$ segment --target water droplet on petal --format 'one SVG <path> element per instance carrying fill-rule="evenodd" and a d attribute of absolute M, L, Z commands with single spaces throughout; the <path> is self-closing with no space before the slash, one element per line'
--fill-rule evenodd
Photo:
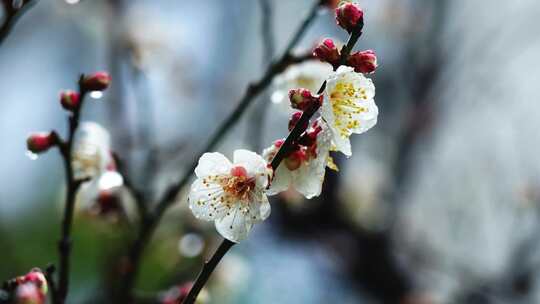
<path fill-rule="evenodd" d="M 99 99 L 103 97 L 103 92 L 101 91 L 91 91 L 90 93 L 90 97 L 94 99 Z"/>
<path fill-rule="evenodd" d="M 27 157 L 31 160 L 37 160 L 39 156 L 37 156 L 39 155 L 30 151 L 26 151 L 26 153 L 25 153 Z"/>

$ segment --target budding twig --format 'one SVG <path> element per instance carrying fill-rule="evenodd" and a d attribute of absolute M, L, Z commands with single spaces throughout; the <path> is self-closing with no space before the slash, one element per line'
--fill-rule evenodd
<path fill-rule="evenodd" d="M 66 141 L 60 142 L 59 147 L 64 164 L 67 189 L 64 212 L 61 229 L 61 238 L 58 243 L 58 248 L 60 257 L 59 266 L 59 276 L 57 294 L 55 304 L 61 304 L 65 303 L 69 287 L 69 275 L 71 247 L 71 235 L 76 193 L 78 189 L 83 181 L 75 179 L 71 161 L 71 157 L 75 135 L 79 125 L 80 113 L 87 91 L 82 85 L 84 75 L 81 75 L 79 82 L 80 103 L 78 107 L 74 108 L 68 120 L 69 124 L 68 137 Z"/>
<path fill-rule="evenodd" d="M 197 296 L 208 280 L 216 267 L 223 257 L 235 243 L 232 242 L 224 238 L 220 246 L 212 256 L 208 262 L 204 263 L 202 270 L 186 298 L 182 304 L 190 304 L 194 303 Z M 311 107 L 305 110 L 302 116 L 293 129 L 289 134 L 272 160 L 271 165 L 272 169 L 275 171 L 288 153 L 293 147 L 295 142 L 300 138 L 305 129 L 305 124 L 308 123 L 311 118 L 319 108 L 321 104 L 314 103 Z M 340 65 L 345 63 L 352 49 L 362 34 L 363 23 L 352 32 L 348 42 L 341 51 Z M 326 87 L 326 80 L 321 86 L 317 94 L 322 94 L 322 93 Z M 338 67 L 337 65 L 334 69 L 335 71 Z"/>
<path fill-rule="evenodd" d="M 282 72 L 290 65 L 312 57 L 308 56 L 295 57 L 292 52 L 316 17 L 319 10 L 321 1 L 316 1 L 291 40 L 280 58 L 269 66 L 260 80 L 249 85 L 243 96 L 240 100 L 237 106 L 233 111 L 218 128 L 216 132 L 196 156 L 188 168 L 178 182 L 169 186 L 162 197 L 158 202 L 154 212 L 150 212 L 143 216 L 141 226 L 138 235 L 129 251 L 128 260 L 129 266 L 122 280 L 123 284 L 119 293 L 119 299 L 124 301 L 128 299 L 138 273 L 140 261 L 142 254 L 162 216 L 165 212 L 173 203 L 175 198 L 182 188 L 187 185 L 198 163 L 198 157 L 206 152 L 214 149 L 215 147 L 228 132 L 239 120 L 253 100 L 263 92 L 271 83 L 274 77 Z"/>
<path fill-rule="evenodd" d="M 197 296 L 207 282 L 209 278 L 222 258 L 235 243 L 228 240 L 224 239 L 221 244 L 213 255 L 210 260 L 205 263 L 198 277 L 188 295 L 182 304 L 193 304 Z M 274 157 L 271 163 L 271 167 L 275 171 L 288 152 L 293 148 L 294 144 L 299 138 L 305 129 L 305 125 L 312 117 L 321 105 L 315 102 L 311 107 L 305 110 L 302 116 L 288 136 Z M 346 45 L 342 48 L 341 52 L 340 65 L 345 63 L 349 55 L 362 33 L 363 23 L 361 23 L 352 32 Z M 321 86 L 318 92 L 319 95 L 323 92 L 326 86 L 326 80 Z M 335 71 L 339 66 L 334 66 Z"/>

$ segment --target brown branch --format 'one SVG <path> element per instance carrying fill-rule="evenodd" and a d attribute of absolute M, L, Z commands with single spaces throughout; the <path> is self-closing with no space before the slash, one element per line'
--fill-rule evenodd
<path fill-rule="evenodd" d="M 236 244 L 226 239 L 224 239 L 219 247 L 208 262 L 204 263 L 202 270 L 185 300 L 181 304 L 193 304 L 195 301 L 200 291 L 205 285 L 218 264 L 231 247 Z M 271 165 L 272 169 L 275 171 L 288 153 L 294 147 L 294 143 L 298 140 L 305 129 L 305 126 L 321 106 L 317 103 L 305 110 L 293 129 L 289 134 L 284 142 L 272 160 Z M 342 48 L 341 52 L 340 65 L 344 64 L 354 46 L 362 34 L 363 22 L 352 32 L 346 45 Z M 324 90 L 326 86 L 326 81 L 324 81 L 317 93 L 321 94 Z M 333 67 L 335 71 L 340 66 L 338 65 Z"/>
<path fill-rule="evenodd" d="M 79 125 L 80 111 L 84 103 L 84 99 L 87 92 L 82 85 L 84 75 L 80 76 L 79 83 L 80 104 L 69 117 L 69 126 L 68 137 L 65 142 L 60 141 L 59 147 L 64 164 L 67 189 L 64 212 L 61 229 L 61 238 L 58 243 L 58 248 L 60 257 L 59 266 L 59 277 L 56 304 L 61 304 L 65 303 L 69 287 L 69 280 L 70 258 L 72 244 L 71 237 L 72 226 L 76 193 L 78 189 L 83 181 L 75 179 L 71 161 L 71 157 L 75 135 Z"/>

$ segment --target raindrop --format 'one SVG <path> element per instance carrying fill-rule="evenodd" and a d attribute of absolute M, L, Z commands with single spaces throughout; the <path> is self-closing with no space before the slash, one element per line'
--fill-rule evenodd
<path fill-rule="evenodd" d="M 103 94 L 103 92 L 99 91 L 93 91 L 91 92 L 90 93 L 90 97 L 94 99 L 98 99 L 102 98 Z"/>
<path fill-rule="evenodd" d="M 26 151 L 26 156 L 31 160 L 37 160 L 38 158 L 38 154 L 34 153 L 30 151 Z"/>
<path fill-rule="evenodd" d="M 192 233 L 188 233 L 182 237 L 179 243 L 179 250 L 181 254 L 187 257 L 194 257 L 199 255 L 202 251 L 204 246 L 204 242 L 202 238 L 198 234 Z"/>

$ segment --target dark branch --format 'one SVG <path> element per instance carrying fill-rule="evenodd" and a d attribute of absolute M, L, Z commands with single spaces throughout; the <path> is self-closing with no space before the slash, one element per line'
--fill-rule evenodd
<path fill-rule="evenodd" d="M 14 8 L 12 0 L 1 0 L 5 11 L 5 17 L 3 22 L 0 28 L 0 45 L 2 45 L 4 41 L 11 32 L 18 19 L 34 5 L 37 3 L 37 0 L 24 0 L 19 8 L 15 7 Z"/>

